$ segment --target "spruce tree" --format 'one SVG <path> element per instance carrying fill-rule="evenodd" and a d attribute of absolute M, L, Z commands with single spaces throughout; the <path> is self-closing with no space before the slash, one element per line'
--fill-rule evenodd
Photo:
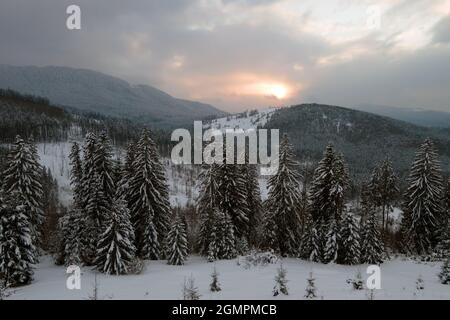
<path fill-rule="evenodd" d="M 351 265 L 359 264 L 360 260 L 360 250 L 361 252 L 360 241 L 359 228 L 357 223 L 355 219 L 351 213 L 347 212 L 341 222 L 340 235 L 339 251 L 338 256 L 339 256 L 338 263 L 344 264 Z"/>
<path fill-rule="evenodd" d="M 137 152 L 133 165 L 134 175 L 130 182 L 130 191 L 131 215 L 136 234 L 136 244 L 138 255 L 143 258 L 150 259 L 158 259 L 163 257 L 163 246 L 170 224 L 170 208 L 168 187 L 166 180 L 164 167 L 160 161 L 156 146 L 147 130 L 144 130 L 141 135 L 136 148 Z"/>
<path fill-rule="evenodd" d="M 176 214 L 171 225 L 167 238 L 166 251 L 166 255 L 168 260 L 168 264 L 173 265 L 183 265 L 187 257 L 188 253 L 188 245 L 187 236 L 186 225 L 183 218 L 178 214 Z"/>
<path fill-rule="evenodd" d="M 72 265 L 76 265 L 80 266 L 83 261 L 83 240 L 81 236 L 83 232 L 84 222 L 84 218 L 83 214 L 81 210 L 77 208 L 73 208 L 64 216 L 60 220 L 60 228 L 62 232 L 64 257 L 64 262 L 66 266 Z"/>
<path fill-rule="evenodd" d="M 268 197 L 266 204 L 266 213 L 264 219 L 264 230 L 266 246 L 270 247 L 284 256 L 291 255 L 297 255 L 300 242 L 300 222 L 301 194 L 299 184 L 300 174 L 297 172 L 298 168 L 298 164 L 294 159 L 292 147 L 286 135 L 284 135 L 280 145 L 279 154 L 279 164 L 277 173 L 269 178 L 268 185 L 269 190 Z"/>
<path fill-rule="evenodd" d="M 42 201 L 43 193 L 41 181 L 42 179 L 42 167 L 39 165 L 37 153 L 34 146 L 28 144 L 18 135 L 9 155 L 5 171 L 3 174 L 2 194 L 11 199 L 19 206 L 23 206 L 30 223 L 29 227 L 31 233 L 33 245 L 35 246 L 39 245 L 40 239 L 40 229 L 44 221 L 44 213 L 42 207 Z M 37 257 L 37 252 L 34 253 Z"/>
<path fill-rule="evenodd" d="M 282 264 L 280 264 L 280 266 L 277 270 L 277 274 L 275 278 L 275 285 L 273 289 L 273 296 L 277 296 L 281 293 L 285 295 L 289 295 L 288 290 L 287 284 L 288 280 L 286 278 L 287 272 L 285 268 L 284 269 Z"/>
<path fill-rule="evenodd" d="M 7 286 L 14 287 L 29 284 L 32 280 L 33 275 L 32 264 L 36 262 L 35 257 L 35 252 L 30 225 L 29 217 L 26 213 L 26 205 L 17 205 L 14 200 L 5 202 L 3 199 L 0 199 L 0 276 L 5 282 Z"/>
<path fill-rule="evenodd" d="M 439 225 L 442 221 L 443 211 L 442 205 L 443 187 L 442 178 L 436 150 L 431 140 L 427 139 L 421 146 L 415 157 L 408 180 L 409 186 L 405 194 L 404 214 L 407 215 L 405 221 L 409 224 L 406 226 L 405 242 L 409 244 L 409 248 L 413 253 L 422 254 L 428 254 L 434 247 L 438 241 L 439 231 Z"/>
<path fill-rule="evenodd" d="M 199 176 L 199 195 L 196 207 L 199 217 L 200 227 L 198 235 L 197 244 L 201 255 L 208 255 L 211 231 L 214 221 L 214 212 L 218 205 L 218 199 L 217 190 L 218 186 L 217 175 L 217 170 L 218 166 L 215 164 L 206 166 Z"/>
<path fill-rule="evenodd" d="M 211 279 L 210 290 L 212 292 L 217 292 L 221 291 L 220 283 L 219 283 L 218 279 L 218 275 L 219 275 L 216 269 L 216 267 L 214 267 L 213 272 L 211 275 Z"/>
<path fill-rule="evenodd" d="M 398 195 L 399 191 L 398 184 L 398 179 L 393 170 L 391 161 L 387 158 L 381 162 L 374 170 L 370 181 L 368 187 L 372 197 L 372 200 L 376 206 L 381 207 L 382 217 L 382 230 L 386 230 L 388 222 L 389 214 L 393 209 L 393 203 Z"/>
<path fill-rule="evenodd" d="M 134 233 L 132 225 L 130 221 L 129 211 L 124 201 L 119 198 L 114 201 L 112 208 L 105 223 L 105 228 L 103 234 L 100 235 L 97 250 L 96 258 L 94 262 L 98 270 L 105 273 L 114 275 L 127 274 L 133 261 L 135 253 L 134 240 Z"/>
<path fill-rule="evenodd" d="M 315 280 L 313 277 L 313 273 L 311 272 L 310 271 L 309 278 L 307 278 L 307 284 L 305 298 L 309 299 L 313 299 L 317 297 L 315 284 Z"/>
<path fill-rule="evenodd" d="M 337 260 L 336 254 L 338 247 L 338 240 L 339 234 L 338 227 L 342 218 L 342 214 L 345 208 L 345 193 L 349 184 L 348 172 L 342 156 L 336 153 L 331 145 L 328 145 L 324 153 L 324 157 L 319 163 L 314 173 L 313 181 L 309 193 L 309 202 L 308 209 L 312 218 L 312 222 L 316 227 L 320 239 L 319 244 L 321 246 L 319 251 L 323 254 L 322 261 L 327 262 Z"/>
<path fill-rule="evenodd" d="M 375 264 L 379 264 L 383 262 L 384 250 L 383 244 L 380 233 L 375 212 L 376 212 L 372 205 L 368 204 L 363 204 L 363 208 L 365 219 L 361 227 L 361 263 Z"/>
<path fill-rule="evenodd" d="M 185 279 L 183 287 L 183 300 L 199 300 L 201 296 L 198 291 L 198 289 L 195 284 L 195 278 L 191 275 L 187 280 Z"/>
<path fill-rule="evenodd" d="M 70 183 L 72 187 L 73 192 L 74 204 L 75 207 L 81 208 L 82 190 L 82 186 L 83 170 L 81 158 L 80 153 L 80 148 L 77 142 L 74 142 L 72 145 L 70 155 L 69 153 L 70 165 L 71 168 L 70 173 Z"/>
<path fill-rule="evenodd" d="M 231 219 L 227 214 L 215 208 L 212 220 L 213 222 L 210 232 L 209 237 L 209 243 L 207 255 L 209 261 L 211 262 L 220 259 L 231 259 L 236 257 L 236 241 L 234 231 L 234 227 Z"/>
<path fill-rule="evenodd" d="M 439 275 L 440 282 L 443 284 L 450 284 L 450 257 L 447 257 L 444 261 L 442 266 Z"/>

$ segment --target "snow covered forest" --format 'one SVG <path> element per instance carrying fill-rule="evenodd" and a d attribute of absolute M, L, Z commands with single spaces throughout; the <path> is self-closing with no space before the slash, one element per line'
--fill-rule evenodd
<path fill-rule="evenodd" d="M 83 141 L 74 141 L 62 149 L 61 163 L 53 167 L 42 145 L 35 142 L 32 136 L 18 137 L 1 158 L 0 221 L 0 261 L 1 297 L 9 299 L 122 299 L 310 299 L 450 299 L 449 249 L 450 182 L 441 169 L 438 154 L 432 140 L 426 139 L 418 148 L 403 190 L 390 158 L 374 164 L 374 170 L 355 197 L 350 189 L 350 168 L 341 153 L 330 143 L 323 152 L 322 159 L 316 165 L 308 182 L 287 135 L 283 135 L 280 147 L 280 165 L 277 173 L 266 180 L 260 178 L 258 166 L 249 164 L 239 165 L 219 164 L 189 168 L 170 165 L 169 160 L 162 157 L 151 131 L 145 129 L 124 148 L 114 144 L 106 132 L 88 132 Z M 82 290 L 65 289 L 65 266 L 82 266 Z M 368 290 L 365 285 L 367 265 L 381 265 L 382 290 Z"/>

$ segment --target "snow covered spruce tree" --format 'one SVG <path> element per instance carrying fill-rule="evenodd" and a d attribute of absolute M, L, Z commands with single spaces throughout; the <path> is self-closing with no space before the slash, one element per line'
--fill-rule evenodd
<path fill-rule="evenodd" d="M 405 200 L 404 207 L 404 218 L 407 224 L 403 226 L 405 234 L 404 238 L 410 252 L 418 254 L 428 254 L 434 248 L 438 241 L 439 235 L 439 227 L 443 220 L 444 210 L 442 206 L 443 188 L 442 178 L 436 150 L 432 141 L 427 139 L 420 147 L 416 155 L 408 180 L 409 186 L 404 196 Z"/>
<path fill-rule="evenodd" d="M 382 220 L 381 226 L 383 231 L 387 229 L 389 214 L 393 209 L 393 203 L 398 195 L 399 191 L 397 177 L 394 172 L 391 161 L 387 158 L 381 162 L 373 171 L 371 179 L 368 185 L 372 198 L 372 200 L 376 206 L 381 208 Z"/>
<path fill-rule="evenodd" d="M 104 222 L 104 231 L 99 238 L 96 257 L 94 263 L 99 271 L 109 274 L 116 275 L 125 274 L 129 272 L 129 269 L 132 264 L 135 255 L 134 238 L 134 231 L 130 219 L 129 211 L 125 202 L 120 197 L 114 200 L 112 208 Z"/>
<path fill-rule="evenodd" d="M 332 146 L 328 145 L 324 153 L 324 157 L 319 163 L 314 173 L 313 181 L 309 193 L 309 201 L 308 210 L 311 215 L 312 223 L 319 236 L 319 251 L 322 256 L 321 261 L 326 263 L 338 259 L 339 241 L 339 228 L 345 206 L 345 192 L 349 184 L 348 172 L 343 159 L 341 155 L 336 154 Z"/>
<path fill-rule="evenodd" d="M 216 208 L 213 213 L 212 218 L 212 222 L 211 229 L 209 235 L 209 241 L 208 246 L 207 257 L 210 262 L 221 259 L 231 259 L 236 257 L 236 240 L 234 231 L 235 229 L 232 221 L 228 214 Z"/>
<path fill-rule="evenodd" d="M 217 292 L 221 291 L 221 287 L 218 278 L 219 275 L 216 269 L 216 267 L 215 266 L 211 275 L 210 291 L 213 292 Z"/>
<path fill-rule="evenodd" d="M 132 195 L 129 188 L 131 180 L 135 173 L 134 167 L 134 163 L 136 156 L 136 143 L 130 142 L 127 146 L 125 161 L 121 169 L 120 177 L 120 181 L 118 181 L 117 187 L 119 195 L 124 197 L 124 198 L 127 203 L 128 208 L 131 208 L 131 201 Z"/>
<path fill-rule="evenodd" d="M 362 196 L 363 201 L 361 205 L 362 209 L 362 215 L 364 219 L 360 229 L 361 231 L 361 254 L 360 263 L 379 264 L 383 262 L 384 254 L 384 247 L 380 232 L 379 226 L 377 220 L 376 211 L 368 196 L 366 195 Z"/>
<path fill-rule="evenodd" d="M 75 207 L 81 208 L 82 187 L 83 169 L 80 152 L 80 147 L 76 141 L 72 145 L 70 155 L 69 153 L 70 165 L 71 169 L 70 170 L 70 182 L 73 192 L 73 202 Z"/>
<path fill-rule="evenodd" d="M 9 155 L 5 171 L 3 174 L 2 194 L 13 200 L 16 205 L 22 206 L 25 213 L 28 217 L 30 230 L 33 244 L 35 249 L 39 245 L 40 237 L 40 229 L 44 221 L 44 213 L 42 207 L 42 201 L 43 193 L 41 181 L 43 172 L 42 168 L 38 162 L 38 157 L 37 152 L 34 146 L 27 143 L 18 135 Z M 35 254 L 37 258 L 37 252 Z"/>
<path fill-rule="evenodd" d="M 197 199 L 196 209 L 199 216 L 199 223 L 200 225 L 198 235 L 197 244 L 201 255 L 207 256 L 208 252 L 212 227 L 214 223 L 214 210 L 218 207 L 217 187 L 218 189 L 217 172 L 218 164 L 212 164 L 205 167 L 199 176 L 199 196 Z"/>
<path fill-rule="evenodd" d="M 35 257 L 36 250 L 32 240 L 32 233 L 30 226 L 29 215 L 25 214 L 27 209 L 25 205 L 18 205 L 16 200 L 8 200 L 0 199 L 0 278 L 5 282 L 6 286 L 12 287 L 29 284 L 32 280 L 33 273 L 32 268 L 32 264 L 36 262 Z"/>
<path fill-rule="evenodd" d="M 84 249 L 82 240 L 81 235 L 83 234 L 83 230 L 85 221 L 84 216 L 82 210 L 74 206 L 74 207 L 67 212 L 59 221 L 61 233 L 62 233 L 63 256 L 63 260 L 66 266 L 72 265 L 76 265 L 80 266 L 82 264 L 83 250 Z"/>
<path fill-rule="evenodd" d="M 275 277 L 275 285 L 273 289 L 273 296 L 277 296 L 281 293 L 285 295 L 289 295 L 288 290 L 287 284 L 288 280 L 286 279 L 287 273 L 286 269 L 284 268 L 282 264 L 279 265 L 281 266 L 277 269 L 277 273 Z"/>
<path fill-rule="evenodd" d="M 160 161 L 156 146 L 150 136 L 149 130 L 144 129 L 136 146 L 136 156 L 133 165 L 134 174 L 130 182 L 130 190 L 131 218 L 135 228 L 136 244 L 138 256 L 145 259 L 159 259 L 163 257 L 163 247 L 170 223 L 170 208 L 168 187 L 166 181 L 164 167 Z"/>
<path fill-rule="evenodd" d="M 300 174 L 297 172 L 298 164 L 295 160 L 291 144 L 289 143 L 287 135 L 284 135 L 280 143 L 279 156 L 279 165 L 277 173 L 269 178 L 268 185 L 269 190 L 267 202 L 265 203 L 266 211 L 263 222 L 264 226 L 265 246 L 278 252 L 283 256 L 298 255 L 298 250 L 300 243 L 300 223 L 301 193 L 299 187 Z"/>
<path fill-rule="evenodd" d="M 350 212 L 346 212 L 341 222 L 340 232 L 339 247 L 339 251 L 338 256 L 339 258 L 338 263 L 342 264 L 353 265 L 360 263 L 360 237 L 358 224 L 353 216 Z"/>
<path fill-rule="evenodd" d="M 258 226 L 260 226 L 263 211 L 262 206 L 260 191 L 258 180 L 258 169 L 256 165 L 248 163 L 248 155 L 246 158 L 246 164 L 239 166 L 241 175 L 243 179 L 246 197 L 246 202 L 248 210 L 248 228 L 247 233 L 245 237 L 251 246 L 256 246 L 259 244 L 260 230 L 258 230 Z"/>
<path fill-rule="evenodd" d="M 168 260 L 168 264 L 173 265 L 183 265 L 187 257 L 188 253 L 188 244 L 187 237 L 186 224 L 184 220 L 180 214 L 176 214 L 170 227 L 170 230 L 167 236 L 166 243 L 166 256 Z"/>

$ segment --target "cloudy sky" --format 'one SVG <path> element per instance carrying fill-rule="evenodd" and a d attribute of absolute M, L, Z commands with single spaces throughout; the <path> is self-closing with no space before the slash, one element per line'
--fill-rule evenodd
<path fill-rule="evenodd" d="M 133 84 L 143 83 L 155 86 L 175 96 L 210 103 L 229 112 L 250 108 L 311 102 L 350 106 L 366 104 L 412 107 L 450 111 L 450 0 L 127 0 L 0 0 L 0 63 L 16 65 L 58 65 L 92 69 L 123 78 Z M 81 7 L 81 30 L 69 31 L 66 27 L 66 7 L 74 3 Z"/>

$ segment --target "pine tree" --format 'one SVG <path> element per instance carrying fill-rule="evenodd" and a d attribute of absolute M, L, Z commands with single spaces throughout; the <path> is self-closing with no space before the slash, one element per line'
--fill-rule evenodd
<path fill-rule="evenodd" d="M 144 130 L 141 135 L 136 148 L 137 152 L 133 165 L 134 175 L 131 180 L 130 185 L 130 191 L 131 215 L 136 234 L 136 244 L 138 255 L 143 258 L 158 259 L 163 256 L 163 246 L 170 224 L 170 208 L 168 187 L 166 181 L 164 168 L 160 161 L 156 146 L 147 130 Z"/>
<path fill-rule="evenodd" d="M 410 244 L 410 250 L 418 254 L 426 254 L 435 246 L 438 240 L 439 230 L 439 224 L 442 220 L 443 212 L 441 201 L 443 194 L 443 186 L 437 152 L 431 140 L 427 139 L 421 146 L 415 157 L 408 180 L 409 186 L 405 194 L 405 210 L 404 214 L 407 215 L 406 220 L 408 224 L 406 228 L 405 242 Z"/>
<path fill-rule="evenodd" d="M 298 164 L 294 159 L 293 150 L 285 134 L 280 144 L 279 157 L 279 165 L 277 173 L 269 178 L 268 184 L 269 190 L 268 198 L 266 204 L 266 213 L 264 219 L 264 230 L 266 246 L 277 251 L 283 256 L 292 255 L 298 255 L 298 250 L 300 243 L 300 223 L 301 195 L 299 187 L 300 174 L 296 171 Z"/>
<path fill-rule="evenodd" d="M 234 227 L 231 219 L 227 214 L 223 212 L 218 209 L 214 211 L 212 222 L 213 221 L 210 232 L 209 239 L 209 243 L 207 255 L 210 262 L 220 259 L 231 259 L 236 257 L 236 241 L 234 231 Z"/>
<path fill-rule="evenodd" d="M 210 290 L 212 292 L 217 292 L 221 291 L 220 283 L 219 283 L 218 279 L 218 275 L 219 275 L 216 269 L 216 267 L 214 267 L 213 272 L 211 275 L 211 279 Z"/>
<path fill-rule="evenodd" d="M 339 256 L 338 263 L 350 265 L 354 265 L 360 263 L 360 242 L 359 229 L 354 217 L 348 212 L 347 212 L 341 222 L 340 237 L 339 251 L 338 256 Z"/>
<path fill-rule="evenodd" d="M 29 216 L 25 213 L 26 205 L 18 205 L 13 202 L 5 202 L 0 199 L 0 275 L 5 281 L 7 286 L 14 287 L 29 284 L 32 280 L 33 275 L 32 264 L 36 262 L 35 257 L 35 250 L 32 238 L 32 234 L 30 226 Z"/>
<path fill-rule="evenodd" d="M 328 230 L 326 234 L 326 241 L 324 250 L 323 261 L 325 263 L 333 263 L 337 262 L 338 258 L 338 252 L 343 250 L 339 250 L 340 236 L 339 227 L 334 217 L 330 217 L 329 221 L 330 225 L 328 226 Z"/>
<path fill-rule="evenodd" d="M 280 266 L 277 270 L 277 274 L 275 278 L 275 285 L 273 289 L 273 296 L 277 296 L 281 293 L 285 295 L 288 295 L 287 279 L 286 278 L 287 272 L 285 268 L 284 269 L 282 264 L 280 264 Z"/>
<path fill-rule="evenodd" d="M 180 215 L 176 214 L 172 223 L 167 237 L 166 252 L 168 264 L 173 265 L 183 265 L 187 257 L 188 253 L 188 243 L 187 238 L 186 225 L 184 221 Z"/>
<path fill-rule="evenodd" d="M 393 170 L 391 161 L 387 158 L 378 165 L 374 170 L 370 181 L 368 187 L 372 197 L 372 200 L 376 206 L 381 207 L 382 215 L 382 230 L 386 230 L 387 226 L 389 213 L 393 210 L 393 204 L 399 192 L 398 183 L 397 181 L 398 179 Z"/>
<path fill-rule="evenodd" d="M 99 271 L 109 274 L 118 275 L 128 273 L 134 258 L 135 250 L 134 243 L 134 233 L 132 225 L 130 221 L 129 211 L 124 201 L 120 198 L 115 200 L 112 206 L 112 209 L 105 223 L 105 230 L 99 239 L 96 257 L 94 263 Z"/>
<path fill-rule="evenodd" d="M 80 153 L 80 148 L 78 143 L 74 142 L 72 146 L 71 151 L 69 155 L 71 169 L 70 172 L 70 183 L 72 187 L 74 196 L 74 206 L 80 208 L 81 208 L 82 198 L 82 186 L 83 170 L 81 158 Z"/>
<path fill-rule="evenodd" d="M 42 201 L 43 193 L 41 181 L 42 177 L 42 167 L 39 165 L 37 152 L 34 145 L 29 145 L 18 135 L 14 144 L 8 158 L 7 166 L 3 175 L 2 194 L 11 199 L 18 205 L 23 207 L 28 217 L 30 224 L 29 226 L 32 238 L 33 246 L 39 245 L 40 239 L 40 229 L 44 221 L 44 213 L 42 207 Z M 37 257 L 37 252 L 34 253 Z"/>
<path fill-rule="evenodd" d="M 310 271 L 309 278 L 307 278 L 307 284 L 305 298 L 309 299 L 313 299 L 317 297 L 315 284 L 315 280 L 313 277 L 313 273 L 311 272 Z"/>
<path fill-rule="evenodd" d="M 383 262 L 384 250 L 383 244 L 376 217 L 375 213 L 375 209 L 369 204 L 363 204 L 364 215 L 366 218 L 361 228 L 361 263 L 375 264 L 379 264 Z"/>

